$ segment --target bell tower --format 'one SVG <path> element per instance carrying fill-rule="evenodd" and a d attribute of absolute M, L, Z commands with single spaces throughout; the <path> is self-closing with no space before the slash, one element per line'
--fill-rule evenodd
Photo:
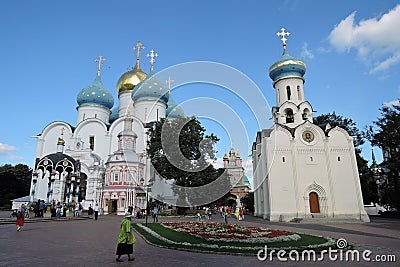
<path fill-rule="evenodd" d="M 295 127 L 307 120 L 313 122 L 312 115 L 313 110 L 309 102 L 305 100 L 304 93 L 304 75 L 306 70 L 306 66 L 304 62 L 291 56 L 287 51 L 286 45 L 287 38 L 285 37 L 291 34 L 283 27 L 277 35 L 282 37 L 281 40 L 282 41 L 284 50 L 281 58 L 270 67 L 269 71 L 269 75 L 273 82 L 273 86 L 276 91 L 276 100 L 277 106 L 272 108 L 272 112 L 275 123 L 283 124 L 289 127 Z"/>

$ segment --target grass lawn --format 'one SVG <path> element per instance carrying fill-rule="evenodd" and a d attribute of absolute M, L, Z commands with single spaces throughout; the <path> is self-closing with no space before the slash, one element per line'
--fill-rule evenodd
<path fill-rule="evenodd" d="M 144 225 L 140 226 L 134 223 L 133 226 L 140 235 L 146 239 L 149 243 L 163 247 L 210 252 L 236 253 L 254 255 L 262 248 L 266 245 L 270 248 L 279 249 L 296 249 L 299 251 L 306 249 L 311 245 L 319 245 L 326 244 L 324 246 L 313 248 L 316 252 L 331 246 L 335 246 L 335 242 L 328 244 L 326 243 L 333 240 L 322 237 L 297 233 L 302 238 L 295 241 L 282 241 L 267 243 L 262 241 L 255 243 L 246 243 L 235 241 L 229 242 L 221 240 L 208 240 L 201 237 L 172 230 L 163 226 L 159 223 L 148 223 L 148 228 L 164 238 L 157 237 L 143 229 Z M 168 239 L 169 240 L 164 240 L 163 238 Z"/>

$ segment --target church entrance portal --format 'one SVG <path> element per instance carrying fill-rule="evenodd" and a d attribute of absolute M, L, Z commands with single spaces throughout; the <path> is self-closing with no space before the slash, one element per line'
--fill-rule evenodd
<path fill-rule="evenodd" d="M 117 211 L 117 200 L 108 200 L 108 212 L 109 214 L 114 213 L 118 212 Z"/>
<path fill-rule="evenodd" d="M 309 195 L 310 212 L 313 213 L 320 213 L 320 209 L 319 202 L 318 194 L 314 192 L 311 192 Z"/>
<path fill-rule="evenodd" d="M 116 213 L 117 211 L 117 200 L 112 200 L 112 213 Z"/>

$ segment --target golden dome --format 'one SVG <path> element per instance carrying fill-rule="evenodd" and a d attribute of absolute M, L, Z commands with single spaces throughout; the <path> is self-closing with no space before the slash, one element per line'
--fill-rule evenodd
<path fill-rule="evenodd" d="M 142 81 L 147 77 L 147 74 L 142 71 L 139 66 L 138 61 L 135 66 L 132 70 L 129 71 L 124 73 L 119 79 L 117 83 L 116 89 L 118 93 L 119 94 L 123 92 L 131 92 L 136 85 Z"/>

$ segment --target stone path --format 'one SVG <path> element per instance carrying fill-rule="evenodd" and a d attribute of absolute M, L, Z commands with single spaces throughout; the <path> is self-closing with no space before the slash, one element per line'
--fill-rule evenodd
<path fill-rule="evenodd" d="M 295 266 L 304 265 L 319 266 L 323 264 L 327 266 L 397 266 L 396 263 L 358 262 L 333 262 L 326 259 L 323 263 L 319 262 L 280 262 L 276 259 L 272 261 L 260 261 L 254 256 L 245 256 L 223 255 L 188 252 L 155 247 L 148 244 L 135 232 L 137 242 L 135 249 L 136 260 L 132 262 L 125 261 L 121 263 L 115 262 L 116 239 L 119 232 L 121 217 L 109 215 L 107 216 L 100 216 L 98 221 L 92 220 L 78 220 L 39 222 L 26 224 L 22 232 L 17 232 L 14 224 L 0 224 L 0 266 L 138 266 L 155 266 L 159 267 L 180 266 L 196 266 L 219 267 L 232 266 L 236 267 L 245 266 L 255 267 L 260 266 Z M 246 225 L 261 225 L 273 228 L 329 236 L 336 238 L 344 238 L 361 250 L 370 249 L 375 254 L 396 254 L 398 263 L 400 259 L 400 220 L 390 219 L 373 218 L 371 223 L 359 224 L 342 224 L 328 225 L 297 223 L 270 223 L 258 218 L 247 216 L 245 221 L 239 223 Z M 214 216 L 213 221 L 223 221 L 218 216 Z M 160 218 L 160 221 L 181 220 Z M 195 221 L 194 217 L 185 219 Z M 230 223 L 236 222 L 231 218 Z M 135 220 L 143 222 L 145 220 Z"/>

